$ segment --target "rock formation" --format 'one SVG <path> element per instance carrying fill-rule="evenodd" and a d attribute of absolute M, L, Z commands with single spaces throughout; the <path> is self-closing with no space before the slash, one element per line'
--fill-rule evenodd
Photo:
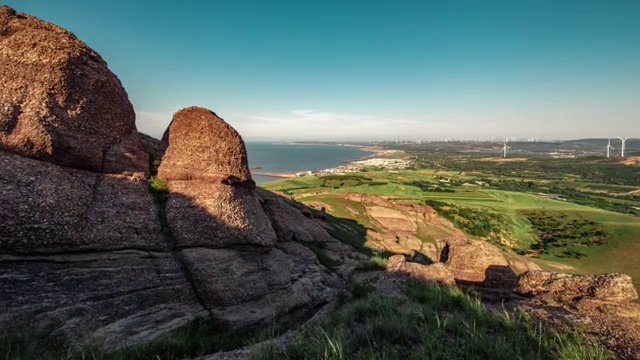
<path fill-rule="evenodd" d="M 495 246 L 484 241 L 465 239 L 454 238 L 446 240 L 446 245 L 443 250 L 440 259 L 451 271 L 459 284 L 464 284 L 492 288 L 512 289 L 515 285 L 517 281 L 517 277 L 509 265 L 509 263 L 501 251 Z"/>
<path fill-rule="evenodd" d="M 194 106 L 180 110 L 174 114 L 173 119 L 164 135 L 158 152 L 162 162 L 158 172 L 158 176 L 170 181 L 189 180 L 222 181 L 227 183 L 244 182 L 252 182 L 244 142 L 238 133 L 228 124 L 211 111 L 203 108 Z"/>
<path fill-rule="evenodd" d="M 6 6 L 0 6 L 0 87 L 0 147 L 34 159 L 45 160 L 63 166 L 105 173 L 126 174 L 148 171 L 148 160 L 135 126 L 135 113 L 126 93 L 119 80 L 109 69 L 101 57 L 67 30 L 25 14 L 18 13 Z"/>
<path fill-rule="evenodd" d="M 419 263 L 403 261 L 396 261 L 388 264 L 387 271 L 405 275 L 414 279 L 432 282 L 436 282 L 445 285 L 456 285 L 455 279 L 451 271 L 442 263 L 436 263 L 425 265 Z"/>
<path fill-rule="evenodd" d="M 0 12 L 0 187 L 0 329 L 10 330 L 11 326 L 30 325 L 75 338 L 82 338 L 90 334 L 109 347 L 127 340 L 134 342 L 147 340 L 172 330 L 204 312 L 180 266 L 174 259 L 162 234 L 157 209 L 143 175 L 148 173 L 148 160 L 136 129 L 133 108 L 119 81 L 109 70 L 100 56 L 64 29 L 2 6 Z"/>
<path fill-rule="evenodd" d="M 638 297 L 637 291 L 633 285 L 631 277 L 625 274 L 613 273 L 598 275 L 574 275 L 543 271 L 528 271 L 520 276 L 517 285 L 514 291 L 522 295 L 535 296 L 561 301 L 566 301 L 579 300 L 585 298 L 603 301 L 618 302 L 630 302 L 636 300 Z"/>
<path fill-rule="evenodd" d="M 310 219 L 295 237 L 277 235 L 261 204 L 249 172 L 245 147 L 238 133 L 209 110 L 194 107 L 177 112 L 157 152 L 161 159 L 159 177 L 168 181 L 169 193 L 165 200 L 151 195 L 145 175 L 150 174 L 147 152 L 155 153 L 153 138 L 142 141 L 136 129 L 133 108 L 118 79 L 111 73 L 100 56 L 64 29 L 2 6 L 0 12 L 0 209 L 0 331 L 11 331 L 12 326 L 31 326 L 78 340 L 89 339 L 108 348 L 150 340 L 201 316 L 222 320 L 233 326 L 257 322 L 285 312 L 312 309 L 331 300 L 345 281 L 320 264 L 314 251 L 296 240 L 327 242 L 330 256 L 347 261 L 350 247 L 340 244 Z M 284 206 L 276 211 L 304 213 Z M 272 219 L 284 218 L 270 209 Z M 345 272 L 354 267 L 339 266 Z M 343 251 L 330 253 L 330 247 Z"/>
<path fill-rule="evenodd" d="M 178 246 L 182 247 L 197 246 L 222 247 L 228 245 L 257 245 L 267 247 L 273 246 L 276 241 L 276 235 L 258 200 L 248 167 L 245 145 L 238 133 L 214 113 L 204 108 L 191 107 L 176 112 L 163 138 L 158 154 L 160 165 L 158 169 L 158 177 L 167 181 L 170 192 L 169 199 L 166 206 L 167 218 Z"/>
<path fill-rule="evenodd" d="M 157 176 L 168 182 L 169 194 L 165 207 L 166 221 L 175 242 L 175 247 L 194 281 L 195 290 L 213 316 L 234 326 L 261 321 L 277 314 L 304 307 L 313 307 L 329 301 L 336 292 L 335 286 L 341 283 L 319 263 L 314 253 L 306 247 L 295 242 L 296 238 L 280 231 L 278 237 L 261 204 L 248 168 L 246 149 L 240 135 L 214 113 L 204 108 L 190 107 L 176 113 L 163 138 L 159 151 L 160 164 Z M 338 242 L 311 221 L 297 232 L 312 232 L 307 241 Z M 280 219 L 298 210 L 283 207 L 278 209 L 279 215 L 270 210 L 273 219 Z M 280 230 L 283 222 L 274 222 Z"/>

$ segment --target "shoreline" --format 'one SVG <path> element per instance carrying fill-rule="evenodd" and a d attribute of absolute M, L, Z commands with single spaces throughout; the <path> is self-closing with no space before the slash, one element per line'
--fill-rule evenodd
<path fill-rule="evenodd" d="M 296 177 L 296 173 L 294 172 L 252 172 L 251 175 L 254 176 L 264 176 L 278 178 L 291 178 Z"/>
<path fill-rule="evenodd" d="M 383 157 L 392 153 L 397 153 L 402 151 L 381 148 L 374 146 L 353 145 L 343 144 L 316 144 L 294 143 L 283 143 L 281 144 L 294 145 L 296 144 L 301 145 L 328 146 L 347 146 L 360 148 L 363 151 L 371 152 L 370 154 L 364 155 L 356 159 L 351 159 L 343 160 L 342 163 L 347 165 L 341 165 L 326 169 L 306 170 L 295 172 L 252 172 L 252 175 L 260 176 L 264 176 L 276 178 L 289 178 L 302 177 L 297 174 L 306 173 L 303 177 L 310 176 L 315 176 L 324 171 L 329 170 L 337 170 L 342 167 L 348 167 L 356 164 L 356 162 L 379 157 Z"/>

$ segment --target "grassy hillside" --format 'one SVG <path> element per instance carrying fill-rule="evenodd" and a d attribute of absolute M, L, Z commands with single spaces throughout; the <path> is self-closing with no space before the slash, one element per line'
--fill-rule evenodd
<path fill-rule="evenodd" d="M 501 245 L 503 249 L 525 255 L 545 269 L 575 273 L 623 272 L 633 276 L 636 287 L 640 289 L 640 263 L 633 254 L 640 254 L 640 217 L 632 214 L 610 211 L 598 207 L 582 205 L 560 196 L 537 191 L 546 180 L 533 180 L 532 191 L 513 191 L 503 190 L 490 185 L 486 174 L 477 175 L 456 171 L 420 170 L 399 171 L 368 171 L 352 175 L 287 179 L 264 184 L 269 189 L 283 192 L 311 205 L 318 202 L 327 207 L 328 212 L 338 217 L 353 219 L 364 226 L 375 230 L 375 222 L 363 209 L 363 205 L 357 201 L 344 199 L 340 194 L 353 193 L 381 195 L 394 199 L 406 199 L 435 206 L 441 215 L 450 220 L 470 237 L 485 239 Z M 640 187 L 577 182 L 568 180 L 560 183 L 565 187 L 580 187 L 617 193 L 638 191 Z M 629 199 L 628 206 L 640 208 L 640 201 Z M 550 219 L 556 219 L 550 224 L 544 224 Z"/>
<path fill-rule="evenodd" d="M 457 288 L 409 281 L 403 294 L 373 294 L 366 284 L 360 284 L 354 288 L 353 294 L 356 298 L 340 308 L 321 324 L 307 327 L 290 343 L 283 349 L 274 345 L 264 346 L 251 358 L 255 360 L 306 359 L 344 360 L 351 359 L 572 359 L 611 359 L 611 354 L 598 345 L 589 342 L 576 333 L 560 333 L 532 320 L 527 314 L 521 311 L 497 310 L 488 309 L 476 298 L 470 297 Z"/>

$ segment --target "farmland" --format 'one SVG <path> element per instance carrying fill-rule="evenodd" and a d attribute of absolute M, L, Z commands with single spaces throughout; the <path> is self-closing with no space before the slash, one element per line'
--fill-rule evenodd
<path fill-rule="evenodd" d="M 405 200 L 431 207 L 469 237 L 489 241 L 499 246 L 508 256 L 525 258 L 538 264 L 543 269 L 573 273 L 623 272 L 632 276 L 636 287 L 640 289 L 640 263 L 633 254 L 640 254 L 640 179 L 637 166 L 617 165 L 615 173 L 627 174 L 624 180 L 609 182 L 605 173 L 612 164 L 606 163 L 600 169 L 597 161 L 589 159 L 583 163 L 573 160 L 573 170 L 563 173 L 557 159 L 550 160 L 550 166 L 544 167 L 545 160 L 538 160 L 537 171 L 530 171 L 526 161 L 509 162 L 509 170 L 497 165 L 473 167 L 477 163 L 489 163 L 472 156 L 456 155 L 443 162 L 444 156 L 439 155 L 435 158 L 417 158 L 415 169 L 398 171 L 372 169 L 349 175 L 287 179 L 264 184 L 271 190 L 280 191 L 312 206 L 325 206 L 328 213 L 337 217 L 351 219 L 370 229 L 376 229 L 376 220 L 366 212 L 363 204 L 353 200 L 351 194 L 375 195 L 390 199 Z M 574 169 L 592 167 L 592 174 L 587 177 Z M 425 243 L 438 234 L 433 231 L 420 239 Z M 594 181 L 597 172 L 600 183 Z"/>

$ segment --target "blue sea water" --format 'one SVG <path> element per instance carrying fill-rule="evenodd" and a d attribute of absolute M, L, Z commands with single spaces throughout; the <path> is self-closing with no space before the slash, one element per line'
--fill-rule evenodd
<path fill-rule="evenodd" d="M 317 170 L 336 167 L 344 164 L 345 161 L 357 159 L 373 153 L 361 149 L 357 147 L 334 145 L 320 145 L 286 144 L 259 142 L 247 142 L 246 145 L 248 154 L 248 158 L 250 167 L 262 166 L 262 168 L 251 172 L 300 172 L 310 170 Z M 278 178 L 258 175 L 254 175 L 253 178 L 257 183 L 276 180 Z"/>

